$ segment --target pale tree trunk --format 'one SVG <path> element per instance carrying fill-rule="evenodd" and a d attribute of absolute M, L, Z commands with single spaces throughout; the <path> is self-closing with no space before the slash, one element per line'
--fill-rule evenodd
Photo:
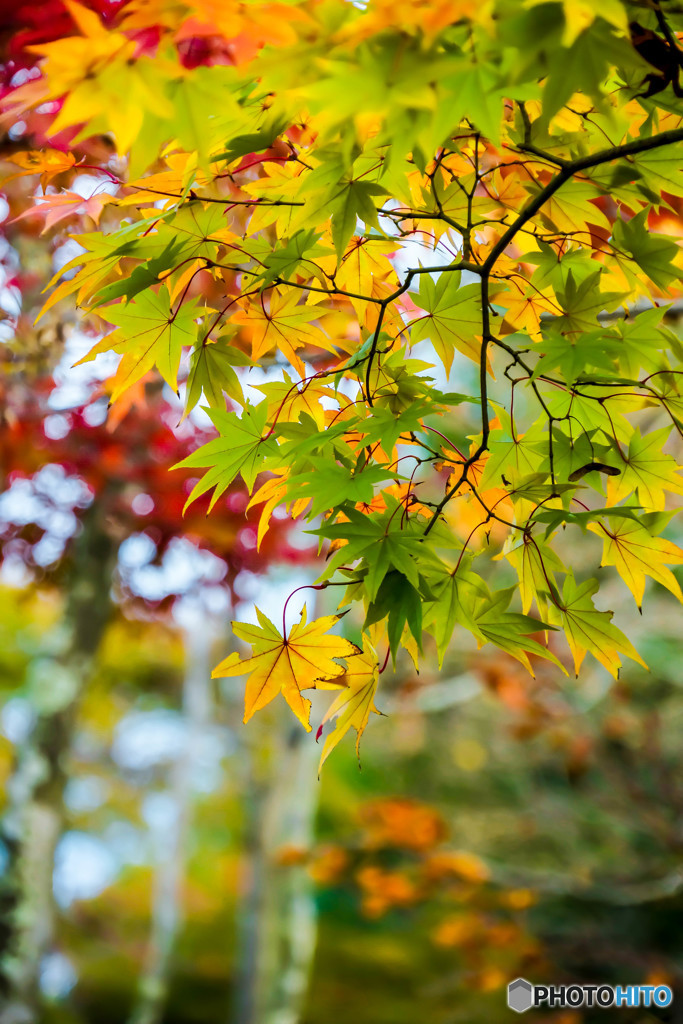
<path fill-rule="evenodd" d="M 17 753 L 16 767 L 9 784 L 9 808 L 1 829 L 11 857 L 3 891 L 3 917 L 5 924 L 0 940 L 0 990 L 4 996 L 0 1024 L 37 1024 L 40 1001 L 40 972 L 43 959 L 54 943 L 53 871 L 55 849 L 63 829 L 64 818 L 63 795 L 67 777 L 67 763 L 80 699 L 92 668 L 94 658 L 111 611 L 109 592 L 115 552 L 111 541 L 99 526 L 95 508 L 84 516 L 82 533 L 75 543 L 72 568 L 67 578 L 68 598 L 66 617 L 70 638 L 66 653 L 54 660 L 55 689 L 45 683 L 45 693 L 36 694 L 37 722 Z"/>
<path fill-rule="evenodd" d="M 238 948 L 231 1024 L 297 1024 L 303 1008 L 316 941 L 316 918 L 313 884 L 304 864 L 279 862 L 279 854 L 288 847 L 307 851 L 313 842 L 319 787 L 316 770 L 319 751 L 309 734 L 294 726 L 286 743 L 282 743 L 283 725 L 255 730 L 251 721 L 252 737 L 241 736 L 244 748 L 240 754 L 247 778 L 243 791 L 245 826 L 240 898 L 238 904 Z"/>
<path fill-rule="evenodd" d="M 204 737 L 211 722 L 210 654 L 213 637 L 208 628 L 198 628 L 185 635 L 186 668 L 183 692 L 183 706 L 186 728 L 185 746 L 173 767 L 169 783 L 169 795 L 172 800 L 174 813 L 167 829 L 157 836 L 158 864 L 155 877 L 150 938 L 147 958 L 139 983 L 139 996 L 129 1018 L 129 1024 L 157 1024 L 162 1019 L 171 975 L 173 951 L 182 920 L 182 888 L 187 862 L 187 842 L 192 820 L 194 770 Z"/>

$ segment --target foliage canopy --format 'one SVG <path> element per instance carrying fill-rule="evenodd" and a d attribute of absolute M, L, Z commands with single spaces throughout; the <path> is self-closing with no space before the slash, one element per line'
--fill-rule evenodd
<path fill-rule="evenodd" d="M 129 0 L 110 26 L 86 8 L 65 0 L 79 32 L 36 47 L 43 74 L 14 89 L 4 104 L 15 115 L 57 100 L 50 134 L 107 135 L 117 152 L 101 171 L 115 188 L 88 201 L 94 230 L 75 236 L 82 250 L 55 278 L 44 311 L 68 299 L 112 327 L 87 357 L 111 350 L 122 356 L 110 385 L 112 402 L 124 402 L 154 368 L 175 391 L 182 381 L 186 415 L 204 398 L 218 435 L 178 464 L 200 474 L 188 502 L 212 491 L 211 507 L 240 474 L 260 512 L 259 544 L 276 509 L 306 522 L 329 555 L 317 587 L 343 586 L 339 609 L 362 605 L 364 622 L 357 646 L 330 634 L 335 616 L 281 630 L 261 615 L 261 627 L 238 627 L 237 635 L 255 644 L 252 659 L 228 658 L 215 673 L 249 673 L 247 717 L 281 691 L 308 729 L 308 704 L 299 691 L 312 687 L 336 690 L 328 716 L 338 719 L 323 756 L 353 725 L 360 735 L 373 708 L 380 666 L 404 646 L 417 663 L 429 634 L 442 660 L 458 629 L 509 652 L 531 670 L 536 657 L 562 663 L 553 634 L 564 633 L 577 673 L 589 652 L 616 676 L 623 656 L 641 660 L 628 639 L 595 602 L 600 580 L 574 577 L 567 542 L 593 532 L 603 541 L 602 565 L 613 566 L 640 606 L 647 576 L 683 597 L 669 566 L 683 562 L 682 551 L 662 536 L 683 487 L 677 460 L 682 430 L 681 344 L 666 319 L 679 293 L 682 123 L 679 94 L 681 16 L 666 2 L 555 0 L 372 0 L 366 5 L 333 0 L 215 4 L 205 0 Z M 15 155 L 18 172 L 40 174 L 43 187 L 75 162 L 69 153 L 49 148 Z M 35 208 L 52 227 L 80 208 L 74 194 L 45 189 Z M 192 33 L 221 40 L 213 64 L 181 60 L 181 42 Z M 476 566 L 486 550 L 499 559 L 489 587 Z M 244 396 L 244 367 L 266 370 L 264 382 Z M 319 647 L 313 665 L 300 651 L 312 638 Z"/>

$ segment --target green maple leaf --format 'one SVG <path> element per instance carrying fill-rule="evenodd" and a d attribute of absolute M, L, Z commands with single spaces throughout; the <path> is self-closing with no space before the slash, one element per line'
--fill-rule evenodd
<path fill-rule="evenodd" d="M 393 570 L 384 577 L 374 601 L 370 603 L 363 629 L 388 616 L 388 636 L 392 658 L 395 664 L 396 655 L 406 625 L 407 624 L 421 651 L 422 644 L 422 598 L 417 588 L 399 571 Z"/>
<path fill-rule="evenodd" d="M 288 482 L 288 499 L 303 497 L 312 498 L 311 516 L 317 515 L 329 508 L 336 508 L 347 502 L 356 503 L 360 502 L 369 503 L 374 498 L 374 486 L 388 480 L 401 479 L 393 470 L 375 466 L 369 466 L 361 470 L 335 463 L 324 457 L 314 456 L 309 459 L 306 469 L 292 474 Z"/>
<path fill-rule="evenodd" d="M 315 276 L 324 283 L 325 279 L 315 260 L 330 254 L 333 250 L 319 244 L 320 234 L 312 229 L 298 231 L 283 244 L 279 244 L 275 250 L 268 249 L 265 253 L 260 253 L 263 270 L 255 279 L 264 288 L 272 284 L 278 279 L 287 280 L 300 271 L 301 263 L 305 262 L 304 272 Z"/>
<path fill-rule="evenodd" d="M 426 579 L 436 599 L 425 609 L 428 627 L 435 637 L 440 665 L 450 644 L 454 628 L 458 624 L 472 633 L 480 646 L 488 642 L 505 651 L 518 660 L 533 674 L 529 654 L 548 659 L 560 664 L 552 653 L 529 635 L 552 627 L 527 615 L 506 611 L 515 588 L 499 591 L 492 595 L 484 582 L 474 572 L 461 566 L 449 573 L 444 566 L 435 577 L 428 573 Z"/>
<path fill-rule="evenodd" d="M 659 287 L 666 288 L 671 282 L 679 277 L 679 272 L 672 262 L 679 252 L 679 245 L 670 238 L 653 232 L 648 228 L 647 221 L 649 211 L 647 207 L 629 221 L 618 219 L 614 224 L 613 237 L 618 247 L 627 251 L 647 276 Z"/>
<path fill-rule="evenodd" d="M 563 571 L 563 564 L 549 546 L 538 540 L 525 537 L 521 543 L 517 544 L 505 552 L 505 558 L 516 570 L 519 581 L 519 590 L 523 612 L 526 616 L 534 600 L 541 615 L 546 616 L 549 601 L 557 601 L 559 596 L 554 573 Z M 563 521 L 564 511 L 546 510 L 545 514 L 549 517 L 556 513 L 560 518 L 556 521 L 552 519 L 553 529 Z M 540 513 L 534 518 L 541 519 Z"/>
<path fill-rule="evenodd" d="M 466 62 L 456 71 L 443 79 L 443 85 L 449 92 L 449 113 L 452 125 L 457 125 L 464 117 L 470 122 L 487 138 L 499 145 L 501 128 L 501 104 L 504 91 L 501 87 L 500 77 L 495 70 L 482 61 Z"/>
<path fill-rule="evenodd" d="M 565 287 L 557 292 L 558 302 L 563 311 L 563 316 L 555 318 L 552 322 L 553 329 L 568 333 L 590 332 L 596 328 L 598 315 L 604 310 L 611 310 L 623 297 L 620 293 L 602 293 L 598 285 L 603 271 L 599 270 L 590 274 L 578 284 L 572 274 L 568 275 Z"/>
<path fill-rule="evenodd" d="M 423 539 L 423 535 L 408 524 L 401 525 L 401 507 L 390 495 L 385 495 L 386 509 L 382 514 L 364 515 L 355 508 L 348 508 L 343 511 L 349 522 L 327 524 L 311 533 L 333 540 L 347 541 L 332 557 L 321 578 L 329 578 L 341 565 L 349 565 L 358 559 L 363 559 L 366 572 L 363 583 L 370 601 L 375 599 L 386 574 L 392 567 L 406 577 L 416 589 L 419 585 L 418 560 L 429 556 L 429 550 Z"/>
<path fill-rule="evenodd" d="M 630 320 L 618 320 L 613 329 L 619 338 L 620 347 L 619 366 L 626 377 L 636 379 L 641 368 L 649 372 L 662 366 L 662 353 L 669 349 L 675 350 L 678 340 L 671 330 L 660 325 L 667 307 L 655 307 L 648 310 L 644 310 Z"/>
<path fill-rule="evenodd" d="M 165 238 L 167 234 L 183 247 L 180 251 L 183 261 L 188 261 L 192 258 L 204 258 L 214 260 L 227 235 L 227 225 L 225 209 L 221 204 L 211 204 L 205 205 L 200 201 L 193 201 L 183 205 L 174 217 L 172 223 L 164 224 L 160 230 L 161 237 Z"/>
<path fill-rule="evenodd" d="M 647 667 L 629 640 L 611 621 L 613 613 L 609 611 L 597 611 L 591 598 L 599 589 L 599 582 L 591 578 L 578 586 L 571 574 L 565 579 L 561 607 L 549 606 L 549 617 L 563 628 L 571 651 L 577 676 L 588 651 L 616 678 L 621 664 L 620 653 Z"/>
<path fill-rule="evenodd" d="M 241 386 L 234 367 L 251 365 L 251 360 L 240 350 L 220 339 L 216 342 L 203 342 L 196 346 L 192 354 L 190 372 L 188 376 L 184 418 L 194 408 L 203 393 L 211 408 L 225 409 L 224 392 L 239 403 L 244 405 L 244 398 Z"/>
<path fill-rule="evenodd" d="M 172 86 L 174 118 L 169 136 L 173 134 L 187 152 L 196 151 L 200 165 L 209 169 L 212 157 L 228 133 L 233 134 L 244 126 L 246 118 L 244 110 L 238 105 L 233 91 L 236 78 L 235 69 L 224 65 L 215 65 L 210 67 L 196 67 L 191 75 L 183 77 Z"/>
<path fill-rule="evenodd" d="M 556 57 L 550 64 L 548 77 L 543 92 L 543 107 L 542 118 L 544 126 L 565 105 L 575 91 L 580 91 L 591 97 L 596 105 L 602 105 L 604 84 L 608 74 L 610 63 L 620 67 L 641 69 L 644 75 L 649 68 L 628 41 L 614 35 L 610 27 L 598 19 L 590 28 L 580 33 L 571 46 Z"/>
<path fill-rule="evenodd" d="M 541 375 L 547 375 L 557 368 L 567 381 L 574 382 L 593 368 L 609 373 L 614 371 L 622 349 L 617 335 L 605 330 L 594 330 L 579 334 L 574 332 L 566 336 L 552 329 L 545 332 L 542 341 L 537 344 L 543 353 L 536 366 L 532 375 L 534 379 Z"/>
<path fill-rule="evenodd" d="M 525 263 L 529 263 L 538 266 L 531 279 L 534 285 L 541 290 L 549 285 L 557 292 L 566 288 L 570 274 L 576 282 L 581 282 L 591 273 L 595 271 L 595 263 L 584 249 L 576 248 L 570 248 L 559 257 L 557 252 L 548 244 L 539 239 L 538 244 L 539 251 L 525 253 L 520 259 Z"/>
<path fill-rule="evenodd" d="M 416 398 L 406 408 L 396 412 L 391 408 L 383 408 L 376 404 L 372 408 L 371 416 L 359 423 L 359 431 L 364 434 L 365 441 L 371 443 L 380 442 L 385 451 L 390 452 L 393 448 L 401 434 L 420 431 L 423 429 L 423 418 L 434 412 L 434 404 L 427 400 Z"/>
<path fill-rule="evenodd" d="M 172 238 L 166 245 L 161 253 L 148 259 L 133 269 L 130 274 L 99 289 L 90 301 L 91 307 L 96 307 L 124 296 L 129 301 L 141 292 L 150 289 L 158 283 L 160 275 L 168 272 L 175 268 L 182 260 L 183 244 L 182 240 Z M 135 255 L 133 250 L 130 255 Z"/>
<path fill-rule="evenodd" d="M 514 485 L 518 479 L 539 473 L 548 449 L 547 422 L 539 420 L 523 433 L 513 433 L 510 417 L 503 410 L 499 410 L 498 417 L 502 425 L 491 431 L 488 445 L 490 453 L 480 482 L 483 489 L 489 486 L 505 486 L 505 481 Z"/>
<path fill-rule="evenodd" d="M 436 282 L 427 274 L 421 274 L 419 292 L 411 292 L 411 299 L 428 314 L 412 323 L 411 337 L 413 344 L 426 339 L 431 341 L 444 365 L 446 372 L 450 372 L 455 348 L 475 361 L 479 360 L 482 323 L 481 316 L 480 285 L 476 284 L 461 286 L 461 274 L 448 272 L 441 274 Z"/>
<path fill-rule="evenodd" d="M 328 427 L 324 430 L 320 430 L 311 415 L 302 410 L 299 414 L 299 423 L 278 421 L 275 429 L 278 437 L 287 439 L 280 445 L 279 454 L 286 464 L 292 466 L 300 465 L 305 458 L 321 455 L 350 464 L 349 449 L 343 438 L 347 431 L 354 428 L 355 421 L 343 421 Z"/>
<path fill-rule="evenodd" d="M 453 570 L 449 570 L 447 566 L 441 567 L 435 574 L 429 573 L 426 578 L 434 598 L 425 608 L 425 616 L 427 627 L 436 640 L 440 668 L 448 650 L 456 623 L 473 633 L 477 633 L 476 618 L 477 609 L 489 598 L 488 589 L 480 576 L 466 568 L 464 564 Z"/>
<path fill-rule="evenodd" d="M 477 631 L 483 642 L 490 642 L 519 661 L 534 675 L 532 665 L 529 659 L 529 654 L 551 661 L 564 671 L 563 667 L 554 654 L 530 635 L 553 627 L 528 615 L 505 611 L 514 592 L 514 587 L 504 591 L 498 591 L 490 600 L 487 606 L 477 615 L 476 622 Z"/>
<path fill-rule="evenodd" d="M 217 500 L 240 474 L 250 492 L 267 456 L 277 453 L 277 445 L 269 435 L 264 436 L 267 413 L 267 403 L 262 403 L 255 407 L 247 405 L 240 416 L 233 412 L 226 412 L 216 409 L 210 411 L 210 416 L 220 436 L 204 445 L 171 468 L 209 468 L 208 472 L 194 487 L 185 505 L 185 509 L 199 496 L 214 487 L 209 509 L 213 508 Z"/>
<path fill-rule="evenodd" d="M 356 231 L 356 225 L 359 219 L 381 231 L 373 197 L 386 196 L 386 190 L 383 186 L 363 180 L 348 180 L 338 183 L 326 199 L 331 214 L 332 239 L 339 261 L 341 259 L 352 236 Z"/>
<path fill-rule="evenodd" d="M 659 204 L 662 192 L 677 196 L 683 196 L 683 177 L 681 173 L 680 145 L 667 145 L 643 152 L 634 156 L 632 161 Z"/>

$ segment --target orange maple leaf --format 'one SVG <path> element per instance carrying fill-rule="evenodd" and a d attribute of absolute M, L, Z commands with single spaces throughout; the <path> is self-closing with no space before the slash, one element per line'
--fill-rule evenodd
<path fill-rule="evenodd" d="M 32 215 L 45 217 L 45 222 L 41 234 L 43 234 L 60 222 L 69 218 L 73 215 L 89 215 L 98 226 L 102 211 L 105 205 L 113 201 L 113 197 L 107 193 L 96 194 L 87 199 L 75 192 L 66 190 L 61 193 L 37 197 L 37 203 L 14 218 L 14 222 Z"/>
<path fill-rule="evenodd" d="M 13 163 L 23 169 L 3 180 L 3 185 L 19 177 L 35 174 L 41 174 L 41 186 L 45 189 L 50 180 L 59 174 L 68 170 L 75 165 L 75 156 L 71 153 L 49 148 L 44 150 L 38 150 L 22 151 L 3 158 L 8 162 Z"/>

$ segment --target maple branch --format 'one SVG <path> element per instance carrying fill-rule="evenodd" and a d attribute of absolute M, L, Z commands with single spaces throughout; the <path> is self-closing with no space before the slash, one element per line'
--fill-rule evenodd
<path fill-rule="evenodd" d="M 490 314 L 488 302 L 488 281 L 496 262 L 519 231 L 567 181 L 580 172 L 618 159 L 683 141 L 683 129 L 673 129 L 649 138 L 635 140 L 620 146 L 615 146 L 565 164 L 558 173 L 524 208 L 495 244 L 485 261 L 477 270 L 482 280 L 482 324 L 483 332 L 480 359 L 480 383 L 482 431 L 482 440 L 474 453 L 464 464 L 461 476 L 436 507 L 434 515 L 425 528 L 425 536 L 430 532 L 443 509 L 466 480 L 469 468 L 487 449 L 490 430 L 487 400 L 487 364 L 489 344 L 499 342 L 490 333 Z M 535 385 L 534 392 L 545 409 L 545 405 Z M 552 477 L 554 481 L 552 449 L 550 455 Z M 516 360 L 521 362 L 517 354 L 506 346 Z M 597 398 L 604 407 L 603 399 Z"/>
<path fill-rule="evenodd" d="M 612 161 L 683 141 L 683 128 L 667 130 L 651 138 L 638 139 L 621 145 L 608 148 L 567 163 L 559 172 L 524 208 L 494 246 L 482 266 L 482 273 L 490 272 L 497 260 L 518 232 L 568 180 L 580 172 Z"/>
<path fill-rule="evenodd" d="M 537 147 L 531 143 L 532 125 L 525 103 L 522 101 L 517 104 L 521 115 L 524 128 L 524 140 L 523 144 L 515 147 L 522 152 L 527 152 L 537 156 L 541 159 L 561 167 L 566 167 L 568 162 L 563 158 L 556 157 Z"/>

